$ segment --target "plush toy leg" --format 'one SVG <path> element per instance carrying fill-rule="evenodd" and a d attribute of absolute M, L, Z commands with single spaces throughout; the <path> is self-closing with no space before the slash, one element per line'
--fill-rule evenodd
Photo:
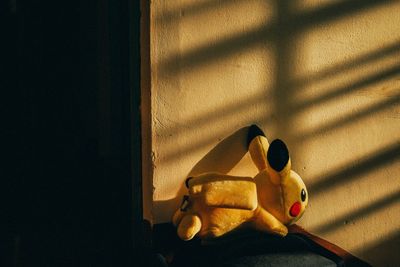
<path fill-rule="evenodd" d="M 256 212 L 256 214 L 253 222 L 253 226 L 258 230 L 267 232 L 280 235 L 281 236 L 285 236 L 288 232 L 288 228 L 284 225 L 271 214 L 262 208 L 259 208 Z"/>
<path fill-rule="evenodd" d="M 196 215 L 186 215 L 181 221 L 179 224 L 178 229 L 177 231 L 178 235 L 181 239 L 186 241 L 191 239 L 200 231 L 201 227 L 201 222 L 200 218 Z"/>

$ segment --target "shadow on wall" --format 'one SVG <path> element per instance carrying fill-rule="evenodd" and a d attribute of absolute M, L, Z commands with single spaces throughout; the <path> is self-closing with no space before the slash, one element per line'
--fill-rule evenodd
<path fill-rule="evenodd" d="M 395 266 L 394 263 L 396 264 L 400 263 L 400 254 L 398 253 L 400 246 L 400 233 L 395 231 L 392 236 L 375 244 L 374 245 L 362 250 L 360 254 L 372 263 L 377 265 L 373 266 L 390 267 Z"/>
<path fill-rule="evenodd" d="M 204 173 L 211 172 L 226 174 L 236 166 L 247 152 L 247 143 L 246 143 L 248 132 L 248 127 L 244 127 L 235 132 L 218 144 L 196 163 L 189 173 L 187 177 L 196 176 Z M 177 210 L 177 203 L 182 200 L 182 195 L 187 194 L 187 190 L 183 183 L 181 184 L 176 198 L 165 201 L 155 201 L 156 210 Z M 221 155 L 230 155 L 223 157 L 221 160 Z M 231 144 L 236 144 L 235 146 L 231 146 Z"/>
<path fill-rule="evenodd" d="M 278 13 L 278 17 L 275 22 L 267 25 L 262 25 L 257 28 L 235 36 L 222 40 L 211 46 L 207 45 L 192 50 L 186 51 L 182 54 L 173 54 L 161 63 L 161 71 L 167 74 L 172 75 L 177 74 L 181 68 L 186 70 L 195 68 L 212 61 L 216 61 L 222 58 L 233 56 L 243 50 L 249 49 L 262 42 L 271 41 L 279 43 L 283 43 L 289 38 L 293 38 L 302 31 L 318 25 L 324 23 L 347 16 L 357 12 L 393 1 L 394 0 L 380 0 L 382 1 L 368 0 L 340 1 L 315 10 L 296 15 L 290 13 L 290 1 L 285 0 L 283 1 L 275 0 L 274 2 Z M 234 3 L 236 1 L 210 1 L 205 4 L 198 10 L 194 7 L 186 7 L 184 12 L 188 15 L 193 15 L 199 11 L 204 12 L 205 9 L 211 9 Z M 181 9 L 167 14 L 167 19 L 163 17 L 157 19 L 161 21 L 167 21 L 176 19 L 180 19 Z M 290 62 L 285 62 L 285 55 L 280 54 L 279 56 L 283 56 L 280 63 L 283 65 Z M 285 52 L 285 48 L 279 52 Z"/>
<path fill-rule="evenodd" d="M 355 164 L 349 164 L 337 170 L 333 170 L 325 174 L 318 175 L 325 178 L 319 179 L 315 178 L 309 180 L 318 181 L 309 185 L 309 190 L 313 192 L 314 195 L 320 194 L 329 190 L 333 187 L 353 180 L 363 178 L 360 176 L 374 169 L 383 167 L 394 162 L 398 161 L 400 158 L 400 143 L 394 143 L 381 150 L 376 151 Z"/>
<path fill-rule="evenodd" d="M 383 208 L 391 205 L 396 203 L 400 201 L 400 191 L 387 196 L 382 199 L 376 200 L 370 204 L 363 207 L 357 210 L 338 218 L 334 218 L 336 219 L 330 223 L 326 224 L 316 227 L 316 231 L 321 233 L 325 233 L 333 231 L 343 226 L 343 224 L 353 223 L 356 219 L 361 219 Z"/>
<path fill-rule="evenodd" d="M 274 110 L 254 117 L 252 123 L 267 122 L 278 127 L 275 131 L 294 149 L 298 143 L 308 140 L 318 135 L 322 135 L 334 129 L 364 118 L 380 111 L 388 109 L 398 104 L 400 100 L 400 95 L 396 95 L 384 101 L 370 106 L 348 116 L 330 121 L 315 129 L 310 129 L 298 135 L 291 130 L 291 122 L 294 118 L 293 114 L 306 110 L 313 106 L 320 105 L 332 100 L 363 90 L 366 86 L 373 85 L 391 78 L 400 73 L 400 65 L 391 66 L 383 70 L 378 70 L 372 75 L 352 81 L 347 85 L 336 88 L 325 88 L 326 93 L 322 93 L 314 98 L 302 101 L 294 97 L 301 89 L 314 82 L 343 74 L 354 69 L 361 68 L 363 64 L 369 64 L 376 60 L 395 55 L 400 51 L 400 39 L 387 46 L 351 60 L 318 71 L 305 77 L 299 78 L 292 77 L 291 60 L 295 53 L 290 46 L 295 42 L 296 36 L 310 27 L 349 15 L 376 6 L 382 5 L 389 1 L 345 1 L 329 5 L 319 9 L 298 15 L 290 14 L 290 6 L 288 1 L 277 1 L 278 17 L 272 25 L 263 25 L 252 33 L 248 32 L 230 39 L 222 40 L 213 45 L 195 49 L 194 51 L 185 51 L 181 54 L 172 55 L 160 64 L 160 71 L 164 72 L 173 77 L 180 74 L 179 70 L 192 71 L 204 64 L 209 64 L 222 58 L 234 56 L 243 50 L 247 50 L 261 42 L 269 41 L 277 48 L 275 57 L 277 64 L 276 80 L 272 95 L 262 94 L 256 95 L 243 99 L 240 103 L 227 105 L 207 113 L 195 114 L 193 118 L 184 122 L 188 131 L 196 131 L 196 128 L 212 123 L 217 123 L 233 117 L 242 112 L 246 112 L 247 108 L 257 104 L 269 98 L 273 99 Z M 202 148 L 213 143 L 217 136 L 222 135 L 218 131 L 214 131 L 183 148 L 185 152 L 197 151 Z M 165 162 L 177 160 L 186 154 L 181 151 L 171 150 L 165 157 Z M 210 2 L 202 2 L 199 12 L 203 12 L 214 7 Z M 168 19 L 179 19 L 179 10 L 167 14 Z M 185 7 L 183 12 L 187 15 L 196 13 L 196 9 L 192 7 Z M 172 133 L 177 133 L 179 129 L 175 128 L 166 128 L 159 134 Z M 219 1 L 221 6 L 231 4 L 236 1 Z"/>
<path fill-rule="evenodd" d="M 185 122 L 187 131 L 196 131 L 196 127 L 201 127 L 210 123 L 217 123 L 245 111 L 249 107 L 263 101 L 268 97 L 273 104 L 273 110 L 252 119 L 254 123 L 266 123 L 275 125 L 277 133 L 288 143 L 293 155 L 297 155 L 296 148 L 304 142 L 317 137 L 322 138 L 328 133 L 371 117 L 380 112 L 397 107 L 400 101 L 399 85 L 395 92 L 375 102 L 343 115 L 327 119 L 313 128 L 304 130 L 299 134 L 292 128 L 295 114 L 319 105 L 324 105 L 341 97 L 350 97 L 366 88 L 394 78 L 400 74 L 400 64 L 392 64 L 383 69 L 378 68 L 371 74 L 364 77 L 353 77 L 345 84 L 336 85 L 325 88 L 311 99 L 304 99 L 295 97 L 312 83 L 329 80 L 333 78 L 371 65 L 380 60 L 398 56 L 400 49 L 400 40 L 345 61 L 321 69 L 302 77 L 294 77 L 291 61 L 296 55 L 293 44 L 302 33 L 323 23 L 328 23 L 364 10 L 375 8 L 394 1 L 355 0 L 351 1 L 336 1 L 319 8 L 293 15 L 291 1 L 274 0 L 277 17 L 270 24 L 258 26 L 244 33 L 234 35 L 218 41 L 211 45 L 205 45 L 194 49 L 171 55 L 159 64 L 160 72 L 169 77 L 180 75 L 183 68 L 186 72 L 194 72 L 200 67 L 214 63 L 222 59 L 235 56 L 242 52 L 253 48 L 260 43 L 269 43 L 275 50 L 276 75 L 271 95 L 263 94 L 251 96 L 239 103 L 219 107 L 215 110 L 194 115 L 191 119 Z M 309 194 L 320 195 L 339 185 L 355 181 L 371 171 L 397 162 L 400 157 L 400 145 L 397 139 L 389 145 L 378 149 L 360 159 L 356 158 L 341 167 L 328 170 L 318 177 L 310 177 Z M 399 191 L 374 201 L 369 205 L 336 219 L 330 223 L 317 226 L 317 232 L 330 232 L 338 229 L 343 222 L 362 218 L 400 200 Z M 200 4 L 183 7 L 177 10 L 171 11 L 156 19 L 167 24 L 172 21 L 180 19 L 183 12 L 187 16 L 195 16 L 216 8 L 228 7 L 245 0 L 234 1 L 222 0 L 218 1 L 204 1 Z M 394 253 L 394 248 L 400 248 L 398 233 L 393 238 L 361 252 L 366 258 L 385 263 L 387 256 L 398 260 L 398 254 Z M 191 152 L 196 151 L 213 143 L 220 132 L 215 131 L 192 142 L 178 151 L 170 150 L 165 157 L 165 163 L 170 164 Z M 186 189 L 182 183 L 176 198 L 154 202 L 154 213 L 168 210 L 176 210 Z M 177 133 L 178 128 L 167 128 L 160 134 Z M 217 118 L 214 114 L 220 114 Z"/>

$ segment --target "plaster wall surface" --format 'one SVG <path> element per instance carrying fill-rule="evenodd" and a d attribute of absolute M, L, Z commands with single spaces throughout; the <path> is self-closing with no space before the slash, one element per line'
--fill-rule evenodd
<path fill-rule="evenodd" d="M 222 139 L 239 128 L 255 123 L 264 129 L 269 139 L 280 138 L 286 141 L 291 152 L 293 167 L 303 178 L 309 190 L 310 200 L 308 209 L 299 223 L 307 229 L 337 244 L 377 266 L 393 266 L 400 261 L 400 143 L 400 1 L 336 1 L 200 0 L 180 0 L 170 1 L 152 0 L 150 7 L 150 65 L 151 89 L 148 93 L 151 104 L 151 117 L 147 126 L 153 141 L 144 152 L 149 158 L 144 184 L 145 217 L 154 223 L 169 221 L 174 211 L 179 205 L 184 191 L 183 182 L 193 165 Z M 232 173 L 249 176 L 257 172 L 246 156 Z"/>

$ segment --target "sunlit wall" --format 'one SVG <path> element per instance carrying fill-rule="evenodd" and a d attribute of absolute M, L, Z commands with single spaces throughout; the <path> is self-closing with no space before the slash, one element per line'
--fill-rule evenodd
<path fill-rule="evenodd" d="M 348 0 L 344 1 L 234 0 L 152 0 L 150 7 L 150 89 L 145 92 L 151 114 L 144 130 L 151 138 L 152 142 L 144 151 L 145 168 L 144 187 L 145 217 L 155 223 L 169 221 L 174 210 L 179 206 L 184 189 L 182 185 L 186 175 L 194 164 L 224 137 L 239 128 L 254 123 L 261 125 L 270 140 L 280 138 L 286 141 L 291 152 L 294 168 L 303 178 L 309 189 L 310 198 L 309 207 L 300 222 L 305 228 L 335 243 L 378 266 L 391 266 L 400 260 L 400 188 L 400 105 L 400 1 Z M 236 174 L 254 175 L 255 170 L 246 157 L 239 168 L 235 169 Z"/>

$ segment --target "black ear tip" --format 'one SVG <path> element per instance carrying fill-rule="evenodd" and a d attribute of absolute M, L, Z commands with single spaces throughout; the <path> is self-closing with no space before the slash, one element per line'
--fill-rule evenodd
<path fill-rule="evenodd" d="M 186 188 L 189 188 L 189 182 L 192 178 L 193 180 L 193 177 L 189 177 L 185 180 L 185 184 Z"/>
<path fill-rule="evenodd" d="M 264 132 L 256 125 L 254 124 L 250 126 L 249 129 L 247 137 L 247 146 L 248 148 L 250 144 L 253 139 L 258 136 L 265 136 Z"/>
<path fill-rule="evenodd" d="M 289 152 L 286 145 L 282 140 L 278 139 L 275 139 L 270 145 L 267 154 L 267 159 L 271 167 L 278 172 L 284 169 L 289 160 Z"/>

